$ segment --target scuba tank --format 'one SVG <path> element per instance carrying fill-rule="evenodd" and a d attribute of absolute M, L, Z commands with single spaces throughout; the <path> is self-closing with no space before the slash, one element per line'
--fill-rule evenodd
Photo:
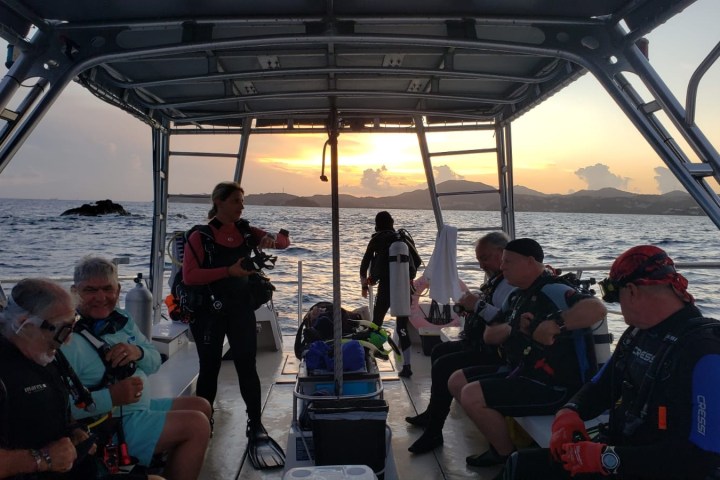
<path fill-rule="evenodd" d="M 126 294 L 125 301 L 125 309 L 144 335 L 150 340 L 152 337 L 152 294 L 143 283 L 142 273 L 138 273 L 134 281 L 136 286 Z"/>
<path fill-rule="evenodd" d="M 409 249 L 407 245 L 403 240 L 399 239 L 390 245 L 388 259 L 389 263 L 390 299 L 391 315 L 396 316 L 410 316 L 410 303 L 411 297 L 410 288 L 409 265 Z"/>

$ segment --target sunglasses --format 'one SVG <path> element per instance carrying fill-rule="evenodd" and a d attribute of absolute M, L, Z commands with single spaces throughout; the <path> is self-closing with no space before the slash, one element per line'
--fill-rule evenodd
<path fill-rule="evenodd" d="M 53 340 L 59 344 L 64 344 L 67 340 L 73 331 L 75 323 L 79 320 L 80 316 L 76 314 L 73 318 L 72 323 L 66 323 L 59 327 L 54 325 L 43 319 L 43 320 L 39 327 L 44 330 L 54 333 Z"/>

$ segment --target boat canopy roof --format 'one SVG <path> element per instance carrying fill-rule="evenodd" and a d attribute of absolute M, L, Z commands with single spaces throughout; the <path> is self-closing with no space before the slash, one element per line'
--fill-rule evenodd
<path fill-rule="evenodd" d="M 67 82 L 74 78 L 103 100 L 124 109 L 154 126 L 239 127 L 247 117 L 253 119 L 256 127 L 274 130 L 325 128 L 331 109 L 339 112 L 343 129 L 355 131 L 410 127 L 418 115 L 430 126 L 457 123 L 504 124 L 528 111 L 590 69 L 611 61 L 614 52 L 634 46 L 643 36 L 694 1 L 690 0 L 490 0 L 473 1 L 421 0 L 394 3 L 386 0 L 268 1 L 206 0 L 199 2 L 169 0 L 106 2 L 90 0 L 0 0 L 0 35 L 26 55 L 38 57 L 25 70 L 26 77 L 45 77 L 53 69 L 60 73 L 50 76 L 50 82 Z"/>

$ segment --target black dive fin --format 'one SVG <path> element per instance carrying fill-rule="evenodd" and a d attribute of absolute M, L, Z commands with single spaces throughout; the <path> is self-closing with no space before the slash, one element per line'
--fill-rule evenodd
<path fill-rule="evenodd" d="M 402 352 L 391 336 L 388 336 L 387 340 L 391 348 L 397 356 L 402 356 Z"/>
<path fill-rule="evenodd" d="M 285 453 L 281 446 L 262 428 L 253 435 L 248 438 L 247 454 L 250 461 L 254 468 L 258 470 L 281 468 L 285 466 Z"/>

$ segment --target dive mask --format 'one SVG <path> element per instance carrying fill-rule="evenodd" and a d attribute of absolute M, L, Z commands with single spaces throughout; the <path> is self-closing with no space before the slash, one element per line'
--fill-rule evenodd
<path fill-rule="evenodd" d="M 641 285 L 664 283 L 670 283 L 669 281 L 677 273 L 673 263 L 666 263 L 670 259 L 665 252 L 651 256 L 637 266 L 633 271 L 626 275 L 624 275 L 618 280 L 608 277 L 598 282 L 601 290 L 603 302 L 611 303 L 615 303 L 619 302 L 619 293 L 622 287 L 630 283 Z M 613 274 L 613 269 L 611 269 L 611 274 Z"/>
<path fill-rule="evenodd" d="M 66 323 L 59 327 L 54 325 L 43 319 L 41 323 L 39 324 L 39 328 L 54 333 L 53 340 L 60 345 L 64 344 L 67 340 L 73 331 L 75 323 L 77 322 L 80 316 L 76 314 L 72 323 Z"/>
<path fill-rule="evenodd" d="M 598 282 L 600 289 L 601 293 L 601 297 L 604 302 L 611 303 L 615 303 L 619 302 L 619 293 L 621 288 L 626 285 L 627 282 L 619 282 L 615 281 L 608 277 Z"/>

